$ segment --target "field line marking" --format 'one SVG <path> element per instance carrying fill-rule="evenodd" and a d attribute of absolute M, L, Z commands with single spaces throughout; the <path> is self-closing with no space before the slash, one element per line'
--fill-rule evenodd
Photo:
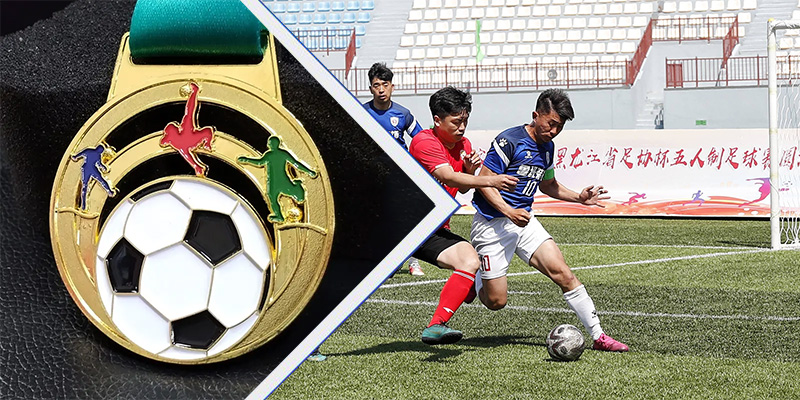
<path fill-rule="evenodd" d="M 601 315 L 610 315 L 640 317 L 657 318 L 700 319 L 731 320 L 754 320 L 777 321 L 800 321 L 800 317 L 759 316 L 739 315 L 725 315 L 695 314 L 683 313 L 679 314 L 663 313 L 653 313 L 622 311 L 602 311 L 598 310 L 597 313 Z M 414 305 L 436 307 L 438 303 L 432 302 L 411 301 L 379 299 L 368 298 L 366 302 L 371 303 L 416 306 Z M 572 309 L 564 308 L 554 308 L 536 307 L 507 305 L 505 309 L 521 311 L 561 313 L 573 313 Z M 479 304 L 462 304 L 461 308 L 465 307 L 472 308 L 484 308 L 484 306 Z"/>
<path fill-rule="evenodd" d="M 574 271 L 581 270 L 610 268 L 614 267 L 645 264 L 696 259 L 718 257 L 722 256 L 748 254 L 774 251 L 769 248 L 758 248 L 758 249 L 739 251 L 694 255 L 674 257 L 663 258 L 608 264 L 580 267 L 570 268 Z M 379 288 L 391 288 L 422 285 L 447 282 L 447 279 L 435 279 L 437 280 L 418 281 L 390 284 L 384 284 Z M 540 272 L 536 270 L 521 272 L 507 274 L 508 277 L 517 276 L 539 274 Z"/>
<path fill-rule="evenodd" d="M 753 249 L 765 249 L 767 248 L 752 246 L 709 246 L 687 245 L 670 245 L 648 244 L 605 244 L 583 243 L 558 243 L 559 246 L 582 246 L 605 247 L 641 247 L 664 248 L 673 248 L 704 249 L 723 249 L 721 250 L 730 249 L 734 250 Z"/>

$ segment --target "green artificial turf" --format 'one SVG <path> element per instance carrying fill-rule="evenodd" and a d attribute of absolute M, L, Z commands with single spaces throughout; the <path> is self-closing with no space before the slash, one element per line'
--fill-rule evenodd
<path fill-rule="evenodd" d="M 550 361 L 544 339 L 551 328 L 566 322 L 582 328 L 555 285 L 516 258 L 510 267 L 508 307 L 499 311 L 486 310 L 479 302 L 459 308 L 450 325 L 465 332 L 465 339 L 453 345 L 427 346 L 418 337 L 430 318 L 448 272 L 423 263 L 424 277 L 411 277 L 405 268 L 381 287 L 320 348 L 329 358 L 324 362 L 304 362 L 270 397 L 276 399 L 755 399 L 800 399 L 800 251 L 768 251 L 769 229 L 767 221 L 599 218 L 547 218 L 539 219 L 559 244 L 567 261 L 592 296 L 606 332 L 631 346 L 630 353 L 612 354 L 586 350 L 579 361 L 567 363 Z M 471 217 L 453 217 L 453 230 L 467 238 Z M 392 286 L 399 283 L 418 283 L 412 286 Z"/>

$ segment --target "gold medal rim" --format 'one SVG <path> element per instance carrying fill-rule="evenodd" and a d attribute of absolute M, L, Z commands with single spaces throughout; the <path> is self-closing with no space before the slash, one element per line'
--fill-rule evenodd
<path fill-rule="evenodd" d="M 61 160 L 51 193 L 50 218 L 51 243 L 60 275 L 73 300 L 92 323 L 112 340 L 135 353 L 151 359 L 177 364 L 203 364 L 217 362 L 233 358 L 253 350 L 274 338 L 294 321 L 305 308 L 318 287 L 327 267 L 333 240 L 335 216 L 332 191 L 326 168 L 318 149 L 299 121 L 275 99 L 260 90 L 244 86 L 241 81 L 223 76 L 194 74 L 189 78 L 177 77 L 150 85 L 108 102 L 90 117 L 73 139 Z M 311 274 L 304 270 L 300 277 L 296 271 L 284 288 L 296 288 L 290 291 L 299 293 L 271 293 L 267 303 L 248 334 L 228 350 L 216 355 L 197 360 L 178 360 L 165 358 L 146 351 L 131 342 L 101 319 L 95 311 L 99 308 L 105 314 L 103 303 L 94 301 L 89 304 L 75 284 L 75 274 L 85 273 L 85 268 L 79 256 L 68 261 L 67 246 L 79 247 L 74 241 L 65 243 L 58 230 L 59 217 L 58 206 L 62 204 L 61 193 L 71 154 L 89 145 L 94 146 L 103 141 L 99 140 L 86 143 L 87 137 L 105 138 L 110 132 L 133 116 L 151 107 L 179 99 L 177 89 L 175 97 L 152 99 L 142 109 L 121 111 L 129 117 L 113 121 L 111 127 L 98 134 L 93 132 L 99 122 L 110 114 L 129 107 L 133 99 L 167 85 L 178 87 L 189 82 L 196 82 L 203 87 L 217 87 L 217 100 L 211 101 L 200 93 L 200 101 L 217 103 L 235 110 L 256 122 L 272 134 L 278 134 L 266 121 L 265 112 L 250 104 L 242 105 L 247 102 L 266 105 L 291 126 L 297 135 L 292 141 L 301 141 L 305 150 L 309 151 L 321 180 L 321 190 L 314 191 L 314 195 L 324 195 L 324 232 L 320 246 L 313 254 L 301 253 L 300 270 L 312 267 Z M 272 260 L 273 268 L 280 268 L 277 252 L 281 246 L 276 229 L 276 242 L 273 248 Z M 270 319 L 264 317 L 277 303 L 283 311 L 281 316 Z M 313 240 L 307 232 L 303 240 L 305 244 Z M 265 322 L 272 322 L 271 327 L 261 327 Z M 102 227 L 97 227 L 95 235 L 99 236 Z M 92 282 L 92 286 L 97 293 L 96 282 Z M 316 259 L 308 260 L 309 256 L 317 255 Z"/>

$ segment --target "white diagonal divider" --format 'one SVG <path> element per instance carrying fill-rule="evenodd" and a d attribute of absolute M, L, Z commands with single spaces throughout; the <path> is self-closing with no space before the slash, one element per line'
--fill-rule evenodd
<path fill-rule="evenodd" d="M 455 212 L 459 205 L 401 146 L 397 144 L 373 118 L 365 111 L 359 102 L 302 44 L 259 0 L 242 0 L 243 4 L 258 18 L 281 45 L 288 50 L 309 73 L 342 107 L 398 165 L 434 203 L 434 208 L 350 293 L 250 394 L 247 399 L 262 399 L 268 396 L 340 325 L 370 296 L 412 252 L 451 215 Z"/>

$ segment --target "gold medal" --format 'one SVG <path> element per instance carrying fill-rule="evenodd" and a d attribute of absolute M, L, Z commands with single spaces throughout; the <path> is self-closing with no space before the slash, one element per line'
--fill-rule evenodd
<path fill-rule="evenodd" d="M 333 239 L 334 221 L 333 199 L 329 178 L 319 151 L 301 124 L 282 105 L 272 36 L 260 63 L 227 65 L 137 65 L 131 61 L 127 35 L 123 38 L 107 103 L 89 119 L 74 138 L 60 164 L 52 192 L 50 215 L 51 240 L 57 264 L 70 294 L 87 317 L 110 338 L 135 353 L 161 361 L 186 364 L 213 363 L 235 357 L 266 343 L 289 325 L 305 307 L 316 290 L 325 271 Z"/>

